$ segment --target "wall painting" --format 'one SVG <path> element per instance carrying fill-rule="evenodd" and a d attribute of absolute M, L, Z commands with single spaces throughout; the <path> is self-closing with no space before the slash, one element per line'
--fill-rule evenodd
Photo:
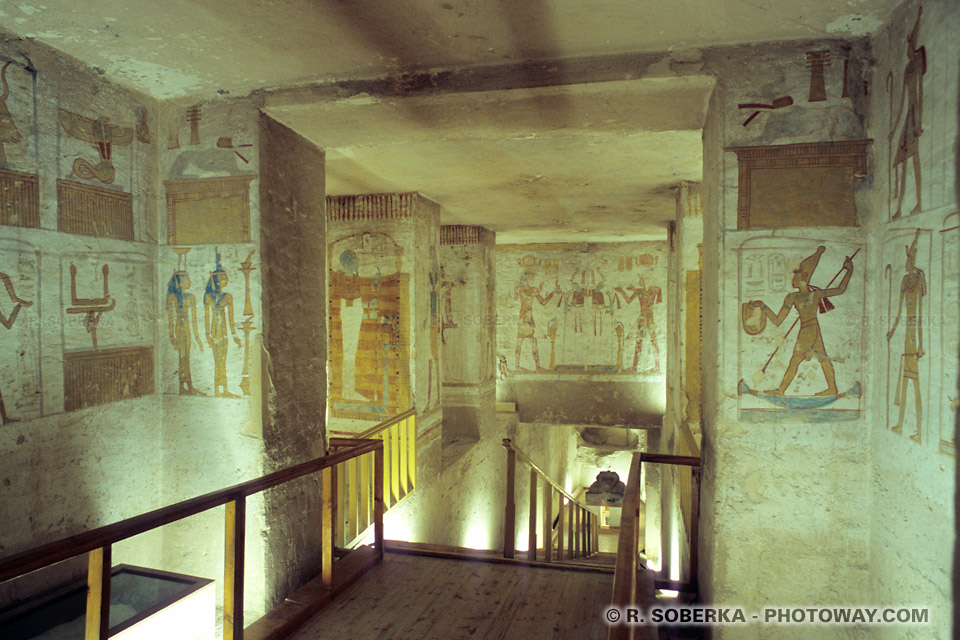
<path fill-rule="evenodd" d="M 329 392 L 331 415 L 335 417 L 380 420 L 407 410 L 410 400 L 409 319 L 409 274 L 403 272 L 403 250 L 389 235 L 381 233 L 359 233 L 336 240 L 328 245 L 329 278 L 328 282 Z"/>
<path fill-rule="evenodd" d="M 797 238 L 754 238 L 744 242 L 739 249 L 739 277 L 740 323 L 738 355 L 739 381 L 737 387 L 740 420 L 760 422 L 822 422 L 856 420 L 860 416 L 862 333 L 860 322 L 863 313 L 865 256 L 859 245 L 835 241 L 825 245 L 816 240 Z"/>

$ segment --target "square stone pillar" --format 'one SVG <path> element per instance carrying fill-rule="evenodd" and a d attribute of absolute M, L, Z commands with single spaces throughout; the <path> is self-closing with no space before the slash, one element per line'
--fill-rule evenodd
<path fill-rule="evenodd" d="M 443 348 L 447 355 L 443 360 L 443 446 L 453 452 L 462 452 L 481 439 L 484 432 L 495 427 L 496 359 L 495 271 L 493 259 L 496 235 L 482 226 L 445 225 L 440 228 L 441 316 L 441 335 Z"/>
<path fill-rule="evenodd" d="M 358 433 L 412 407 L 417 407 L 418 464 L 424 467 L 423 449 L 440 437 L 441 358 L 440 309 L 441 283 L 439 253 L 439 205 L 418 193 L 395 193 L 327 197 L 328 337 L 328 413 L 331 436 Z"/>

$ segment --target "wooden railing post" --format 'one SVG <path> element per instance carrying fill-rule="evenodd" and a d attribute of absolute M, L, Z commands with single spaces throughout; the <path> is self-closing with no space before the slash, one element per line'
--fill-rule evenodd
<path fill-rule="evenodd" d="M 544 562 L 550 562 L 552 554 L 552 542 L 553 538 L 552 533 L 553 526 L 552 515 L 552 488 L 549 482 L 545 481 L 543 489 L 543 499 L 544 503 L 543 512 L 543 516 L 542 533 L 544 541 Z"/>
<path fill-rule="evenodd" d="M 578 537 L 574 543 L 574 557 L 581 558 L 583 557 L 583 509 L 577 504 L 577 529 L 575 535 Z"/>
<path fill-rule="evenodd" d="M 571 560 L 575 558 L 574 552 L 575 536 L 574 532 L 575 522 L 575 514 L 577 507 L 575 503 L 571 501 L 568 505 L 568 511 L 567 515 L 568 521 L 568 527 L 567 552 L 566 559 Z"/>
<path fill-rule="evenodd" d="M 595 515 L 594 518 L 595 525 L 594 530 L 594 551 L 599 553 L 599 541 L 600 523 L 600 519 L 599 515 Z"/>
<path fill-rule="evenodd" d="M 515 527 L 516 517 L 515 494 L 515 478 L 516 456 L 515 451 L 511 448 L 511 439 L 504 439 L 503 443 L 507 451 L 507 461 L 506 494 L 504 518 L 504 537 L 503 552 L 505 558 L 515 558 Z"/>
<path fill-rule="evenodd" d="M 557 552 L 556 556 L 558 561 L 562 561 L 565 557 L 564 550 L 564 531 L 565 519 L 564 496 L 558 492 L 558 510 L 557 523 L 558 539 Z"/>
<path fill-rule="evenodd" d="M 321 473 L 322 495 L 322 530 L 321 534 L 322 556 L 321 574 L 324 587 L 328 589 L 333 589 L 334 547 L 334 540 L 336 528 L 336 501 L 338 493 L 336 472 L 334 467 L 328 467 L 323 469 Z"/>
<path fill-rule="evenodd" d="M 225 550 L 224 573 L 224 609 L 223 636 L 224 640 L 243 640 L 243 591 L 244 569 L 245 527 L 245 497 L 242 495 L 225 505 Z"/>
<path fill-rule="evenodd" d="M 588 548 L 588 520 L 590 513 L 587 509 L 581 507 L 581 556 L 585 556 L 589 555 Z"/>
<path fill-rule="evenodd" d="M 531 467 L 530 476 L 530 492 L 529 509 L 528 532 L 528 560 L 537 561 L 537 482 L 538 478 L 536 470 Z"/>
<path fill-rule="evenodd" d="M 700 467 L 692 467 L 691 500 L 690 547 L 689 581 L 696 590 L 698 583 L 698 556 L 699 548 L 698 540 L 700 501 L 700 490 L 701 472 Z"/>
<path fill-rule="evenodd" d="M 593 540 L 592 536 L 593 524 L 593 514 L 587 509 L 586 516 L 586 529 L 585 533 L 586 537 L 586 555 L 588 556 L 592 555 L 593 551 L 592 544 Z"/>
<path fill-rule="evenodd" d="M 85 640 L 107 640 L 109 628 L 109 620 L 112 556 L 112 546 L 108 544 L 89 552 L 88 563 L 88 590 L 86 608 L 85 631 Z"/>
<path fill-rule="evenodd" d="M 374 453 L 374 480 L 373 484 L 374 492 L 374 524 L 375 546 L 378 553 L 379 562 L 383 562 L 384 544 L 384 530 L 383 517 L 385 509 L 384 498 L 384 452 L 382 448 L 377 448 Z"/>

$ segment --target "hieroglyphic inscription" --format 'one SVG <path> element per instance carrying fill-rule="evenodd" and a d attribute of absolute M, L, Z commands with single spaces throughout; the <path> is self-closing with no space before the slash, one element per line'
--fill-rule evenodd
<path fill-rule="evenodd" d="M 251 242 L 249 196 L 249 184 L 257 176 L 247 175 L 211 178 L 174 180 L 165 181 L 167 205 L 167 235 L 169 244 L 202 244 Z"/>
<path fill-rule="evenodd" d="M 738 229 L 825 226 L 856 226 L 856 211 L 854 193 L 854 179 L 866 173 L 866 149 L 871 140 L 838 141 L 765 146 L 732 147 L 727 149 L 737 154 L 739 164 Z"/>
<path fill-rule="evenodd" d="M 134 240 L 132 197 L 129 193 L 79 183 L 62 179 L 57 181 L 58 191 L 58 230 L 69 233 L 129 240 Z"/>
<path fill-rule="evenodd" d="M 37 175 L 29 174 L 0 168 L 0 224 L 25 227 L 39 227 L 39 193 Z"/>
<path fill-rule="evenodd" d="M 148 346 L 139 346 L 95 351 L 64 353 L 64 411 L 70 411 L 151 394 L 154 390 L 153 348 Z"/>

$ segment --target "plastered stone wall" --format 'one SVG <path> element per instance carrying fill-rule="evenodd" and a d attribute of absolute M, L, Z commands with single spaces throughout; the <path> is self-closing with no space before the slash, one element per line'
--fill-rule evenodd
<path fill-rule="evenodd" d="M 422 479 L 415 492 L 385 515 L 385 534 L 386 538 L 478 549 L 502 549 L 506 474 L 506 451 L 502 444 L 503 438 L 509 438 L 553 478 L 573 493 L 581 471 L 576 455 L 577 432 L 573 426 L 518 423 L 515 414 L 497 414 L 497 419 L 491 426 L 484 422 L 479 441 L 445 468 L 440 468 L 440 442 L 436 441 L 418 450 L 418 468 Z M 518 464 L 515 488 L 517 506 L 517 549 L 525 549 L 527 545 L 529 484 L 529 468 Z M 419 463 L 426 456 L 426 464 Z"/>
<path fill-rule="evenodd" d="M 95 71 L 40 45 L 0 34 L 0 63 L 3 89 L 0 93 L 0 177 L 3 201 L 0 212 L 0 268 L 2 288 L 0 342 L 6 354 L 0 367 L 3 416 L 0 428 L 0 513 L 5 514 L 0 532 L 0 555 L 8 555 L 159 507 L 161 471 L 156 459 L 161 439 L 155 295 L 157 216 L 156 178 L 158 154 L 148 131 L 156 131 L 157 105 L 151 98 L 105 83 Z M 26 598 L 33 592 L 83 574 L 86 559 L 81 559 L 0 587 L 0 603 Z M 117 547 L 114 557 L 118 562 L 151 563 L 154 541 L 143 537 Z"/>
<path fill-rule="evenodd" d="M 575 424 L 634 425 L 660 424 L 665 409 L 667 246 L 665 242 L 545 245 L 501 245 L 496 248 L 497 314 L 498 400 L 516 402 L 522 421 Z"/>
<path fill-rule="evenodd" d="M 168 504 L 258 477 L 271 470 L 264 448 L 260 373 L 263 315 L 261 304 L 260 183 L 259 119 L 255 104 L 240 99 L 184 104 L 165 102 L 160 111 L 157 144 L 161 157 L 158 268 L 156 292 L 163 406 L 163 501 Z M 163 528 L 163 568 L 211 577 L 218 581 L 218 604 L 222 599 L 224 510 L 217 509 Z M 247 502 L 247 559 L 245 587 L 251 620 L 268 609 L 270 594 L 265 575 L 268 563 L 263 550 L 262 532 L 266 531 L 264 500 L 259 496 Z"/>
<path fill-rule="evenodd" d="M 876 638 L 950 638 L 951 587 L 950 560 L 954 545 L 955 437 L 957 415 L 958 315 L 960 218 L 957 213 L 957 163 L 958 103 L 960 6 L 952 2 L 931 2 L 903 4 L 872 41 L 876 64 L 871 78 L 875 89 L 870 102 L 868 135 L 876 140 L 873 184 L 869 194 L 869 215 L 865 222 L 872 256 L 867 311 L 862 324 L 868 337 L 866 355 L 874 394 L 868 408 L 871 467 L 870 479 L 868 598 L 882 605 L 919 604 L 930 608 L 931 625 L 921 628 L 887 627 L 875 630 Z"/>
<path fill-rule="evenodd" d="M 863 333 L 857 325 L 865 310 L 870 264 L 865 235 L 860 228 L 800 228 L 801 218 L 784 221 L 781 229 L 738 229 L 739 162 L 730 147 L 864 139 L 865 100 L 862 68 L 870 61 L 864 43 L 823 42 L 750 46 L 709 62 L 717 81 L 704 133 L 704 341 L 703 508 L 700 578 L 706 600 L 758 609 L 765 605 L 855 603 L 867 598 L 869 475 L 869 423 L 865 411 L 874 388 L 867 388 Z M 824 352 L 833 366 L 836 389 L 832 389 L 819 356 L 802 362 L 795 378 L 786 377 L 800 334 L 806 342 L 818 329 L 787 331 L 797 314 L 787 296 L 798 290 L 795 271 L 802 269 L 817 288 L 839 287 L 831 299 L 836 309 L 815 315 Z M 829 50 L 835 63 L 824 72 L 825 99 L 811 99 L 811 70 L 806 67 L 807 52 Z M 778 326 L 772 322 L 760 330 L 749 313 L 758 299 L 776 314 L 783 308 L 793 313 Z M 790 95 L 794 104 L 762 113 L 745 126 L 748 115 L 738 105 L 769 102 Z M 763 638 L 761 627 L 715 628 L 714 638 Z M 866 212 L 865 192 L 869 178 L 855 178 L 851 188 L 861 221 Z M 856 630 L 824 627 L 818 637 L 859 637 Z M 806 637 L 808 629 L 777 628 L 778 638 Z M 853 255 L 852 274 L 843 265 Z"/>

